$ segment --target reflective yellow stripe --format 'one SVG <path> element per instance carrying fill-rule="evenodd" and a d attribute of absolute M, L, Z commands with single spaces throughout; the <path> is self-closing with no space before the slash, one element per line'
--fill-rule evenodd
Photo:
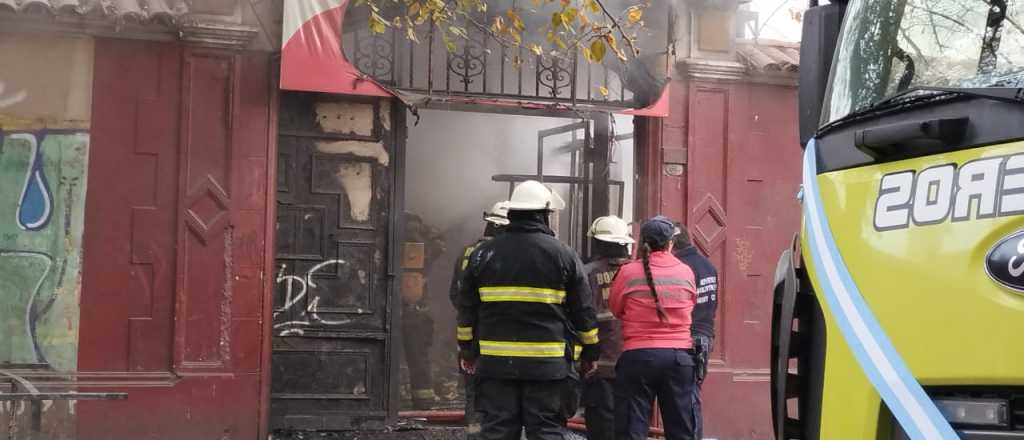
<path fill-rule="evenodd" d="M 471 341 L 473 338 L 473 327 L 468 327 L 458 326 L 457 329 L 457 337 L 458 341 Z"/>
<path fill-rule="evenodd" d="M 565 342 L 516 342 L 492 341 L 480 340 L 480 354 L 488 356 L 517 357 L 561 357 L 565 356 Z"/>
<path fill-rule="evenodd" d="M 582 353 L 583 347 L 581 346 L 575 346 L 574 349 L 574 353 L 573 357 L 574 361 L 578 361 L 580 358 Z"/>
<path fill-rule="evenodd" d="M 416 399 L 426 400 L 435 399 L 436 395 L 432 389 L 418 389 L 413 391 L 413 398 Z"/>
<path fill-rule="evenodd" d="M 597 344 L 599 341 L 598 332 L 598 328 L 595 328 L 589 331 L 579 333 L 580 338 L 583 344 L 588 345 Z"/>
<path fill-rule="evenodd" d="M 559 304 L 564 303 L 566 294 L 565 291 L 543 288 L 516 286 L 495 286 L 491 287 L 480 287 L 479 294 L 482 302 L 530 302 L 550 304 Z"/>

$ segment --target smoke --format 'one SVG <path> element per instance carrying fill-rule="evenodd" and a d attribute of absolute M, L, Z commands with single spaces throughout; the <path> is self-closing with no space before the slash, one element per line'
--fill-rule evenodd
<path fill-rule="evenodd" d="M 435 387 L 445 406 L 450 406 L 453 388 L 457 390 L 455 326 L 455 313 L 447 298 L 455 261 L 462 255 L 463 247 L 476 241 L 483 233 L 482 213 L 496 202 L 509 198 L 509 183 L 492 181 L 492 176 L 500 174 L 536 174 L 538 131 L 578 123 L 578 119 L 506 115 L 437 110 L 420 110 L 421 124 L 409 128 L 405 166 L 405 210 L 420 216 L 426 224 L 442 232 L 447 250 L 429 268 L 426 296 L 434 323 L 434 342 L 431 348 Z M 612 146 L 611 179 L 626 181 L 624 217 L 631 219 L 632 202 L 633 144 L 628 135 L 633 132 L 632 117 L 616 116 L 613 133 L 621 139 Z M 544 174 L 570 176 L 571 147 L 574 143 L 573 133 L 564 133 L 545 138 Z M 559 235 L 563 238 L 573 230 L 565 221 L 567 214 L 562 212 Z M 568 185 L 551 185 L 568 200 Z M 612 209 L 618 212 L 618 191 L 612 190 Z M 577 130 L 574 137 L 583 140 L 583 130 Z"/>

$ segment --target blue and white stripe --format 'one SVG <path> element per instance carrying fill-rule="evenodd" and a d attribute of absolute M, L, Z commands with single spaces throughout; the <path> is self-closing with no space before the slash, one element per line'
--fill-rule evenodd
<path fill-rule="evenodd" d="M 916 440 L 955 440 L 959 438 L 917 381 L 887 337 L 857 288 L 839 253 L 822 206 L 817 180 L 815 143 L 813 138 L 806 147 L 803 167 L 803 190 L 804 214 L 811 254 L 818 277 L 817 291 L 825 296 L 830 309 L 857 361 L 896 419 L 910 438 Z"/>

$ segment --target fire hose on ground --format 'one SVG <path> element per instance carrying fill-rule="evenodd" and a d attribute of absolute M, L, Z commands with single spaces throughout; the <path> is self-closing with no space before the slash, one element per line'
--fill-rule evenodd
<path fill-rule="evenodd" d="M 399 417 L 409 419 L 425 420 L 429 424 L 449 424 L 462 423 L 464 420 L 464 412 L 460 410 L 422 410 L 418 411 L 405 411 L 399 412 Z M 584 419 L 580 417 L 574 417 L 568 421 L 567 427 L 577 432 L 586 433 L 586 427 Z M 660 440 L 664 439 L 664 432 L 662 428 L 651 427 L 649 433 L 649 440 Z"/>

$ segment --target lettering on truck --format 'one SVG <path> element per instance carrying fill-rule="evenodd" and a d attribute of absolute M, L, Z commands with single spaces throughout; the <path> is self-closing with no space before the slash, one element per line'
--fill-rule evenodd
<path fill-rule="evenodd" d="M 874 216 L 874 228 L 879 231 L 895 230 L 909 228 L 911 224 L 918 226 L 939 224 L 947 221 L 954 222 L 1024 214 L 1024 153 L 968 161 L 958 168 L 956 164 L 945 164 L 931 167 L 918 172 L 907 170 L 885 174 L 880 181 Z"/>

